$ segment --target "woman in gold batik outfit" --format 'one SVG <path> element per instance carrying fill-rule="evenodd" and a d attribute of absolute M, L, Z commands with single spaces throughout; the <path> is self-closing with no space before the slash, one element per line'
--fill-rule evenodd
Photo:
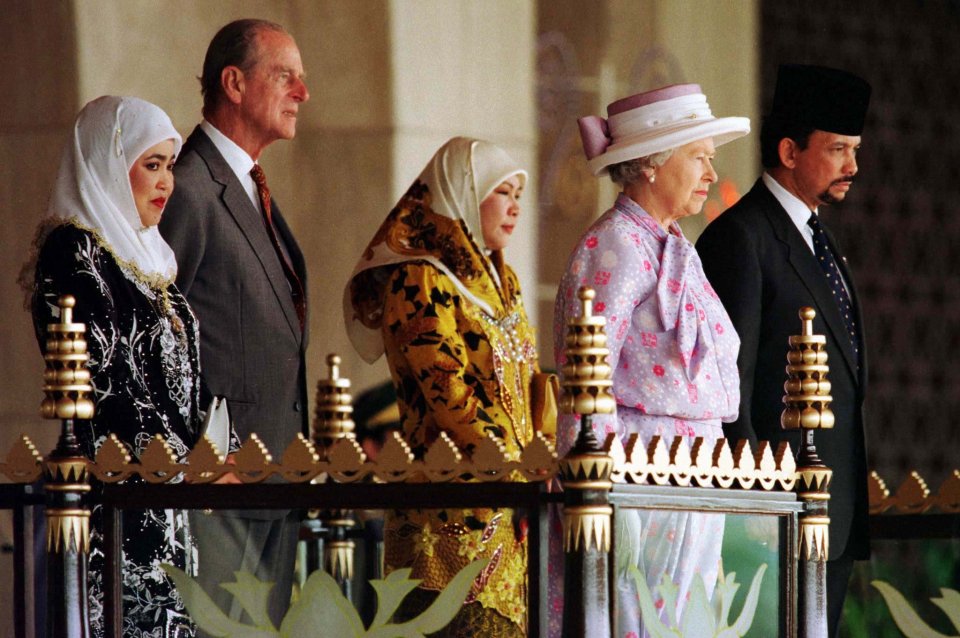
<path fill-rule="evenodd" d="M 528 175 L 500 148 L 481 140 L 454 138 L 441 147 L 381 226 L 358 263 L 345 292 L 345 316 L 352 343 L 366 360 L 373 362 L 385 351 L 398 397 L 404 438 L 419 457 L 444 431 L 467 456 L 485 438 L 493 434 L 514 459 L 534 436 L 530 405 L 531 378 L 538 368 L 533 336 L 522 303 L 517 275 L 503 261 L 502 251 L 515 229 L 520 210 L 518 202 Z M 462 609 L 448 627 L 434 636 L 526 636 L 527 598 L 526 521 L 515 519 L 512 509 L 403 510 L 389 513 L 385 527 L 386 571 L 409 567 L 422 584 L 404 600 L 397 620 L 409 619 L 425 609 L 458 571 L 477 558 L 490 561 L 475 581 Z"/>

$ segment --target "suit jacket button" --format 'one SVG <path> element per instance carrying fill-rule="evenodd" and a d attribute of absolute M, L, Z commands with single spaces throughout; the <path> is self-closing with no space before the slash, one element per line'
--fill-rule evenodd
<path fill-rule="evenodd" d="M 293 409 L 296 413 L 301 411 L 301 405 L 299 401 L 295 401 L 293 405 Z"/>

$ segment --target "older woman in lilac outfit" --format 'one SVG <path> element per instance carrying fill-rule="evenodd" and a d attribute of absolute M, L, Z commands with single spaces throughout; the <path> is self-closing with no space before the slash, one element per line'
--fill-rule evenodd
<path fill-rule="evenodd" d="M 555 338 L 558 366 L 563 364 L 563 338 L 568 320 L 580 314 L 577 288 L 587 285 L 595 289 L 594 311 L 606 318 L 617 413 L 597 416 L 593 420 L 599 439 L 614 431 L 622 439 L 636 432 L 645 443 L 653 436 L 717 439 L 722 436 L 722 423 L 738 417 L 739 383 L 736 361 L 740 341 L 725 310 L 707 280 L 693 245 L 683 236 L 677 220 L 700 213 L 716 175 L 712 165 L 716 146 L 749 133 L 748 118 L 714 118 L 698 85 L 674 85 L 620 100 L 608 106 L 609 120 L 593 117 L 580 119 L 581 134 L 591 170 L 596 175 L 608 174 L 623 189 L 613 206 L 585 232 L 570 259 L 557 296 Z M 618 567 L 618 636 L 644 635 L 633 580 L 625 568 L 632 563 L 642 570 L 652 593 L 665 575 L 679 587 L 677 617 L 681 612 L 694 576 L 701 574 L 709 594 L 717 578 L 723 529 L 723 516 L 674 512 L 642 511 L 620 517 Z M 558 425 L 558 444 L 562 453 L 573 445 L 579 421 L 567 414 Z M 653 594 L 658 609 L 664 603 Z"/>

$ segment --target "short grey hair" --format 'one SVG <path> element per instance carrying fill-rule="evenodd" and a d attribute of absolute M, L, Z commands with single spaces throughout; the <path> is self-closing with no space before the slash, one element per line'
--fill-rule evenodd
<path fill-rule="evenodd" d="M 270 31 L 287 33 L 281 25 L 266 20 L 256 19 L 240 19 L 232 22 L 221 28 L 210 42 L 204 61 L 200 79 L 203 102 L 202 114 L 206 117 L 212 115 L 224 98 L 224 92 L 221 82 L 222 71 L 228 66 L 235 66 L 248 73 L 258 61 L 259 54 L 257 37 L 261 32 Z"/>
<path fill-rule="evenodd" d="M 611 180 L 623 188 L 639 181 L 648 179 L 643 171 L 660 167 L 673 155 L 674 149 L 668 150 L 610 165 L 608 169 Z"/>

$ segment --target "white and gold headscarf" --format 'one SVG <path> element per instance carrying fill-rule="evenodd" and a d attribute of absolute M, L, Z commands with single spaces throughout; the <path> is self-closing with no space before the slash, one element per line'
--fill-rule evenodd
<path fill-rule="evenodd" d="M 370 363 L 377 360 L 383 352 L 380 324 L 385 288 L 389 275 L 389 267 L 409 261 L 426 261 L 446 274 L 464 296 L 491 316 L 496 316 L 495 304 L 501 306 L 511 291 L 501 291 L 503 260 L 499 251 L 488 252 L 483 237 L 480 216 L 480 204 L 499 184 L 517 174 L 524 186 L 528 174 L 500 147 L 485 141 L 456 136 L 440 148 L 382 224 L 358 262 L 344 291 L 344 316 L 348 335 L 359 354 Z"/>

